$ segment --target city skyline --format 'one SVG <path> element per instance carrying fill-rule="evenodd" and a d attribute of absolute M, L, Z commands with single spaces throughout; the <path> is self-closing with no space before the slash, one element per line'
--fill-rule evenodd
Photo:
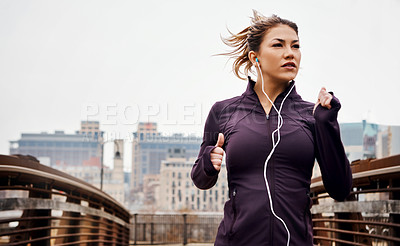
<path fill-rule="evenodd" d="M 395 41 L 400 38 L 400 30 L 394 25 L 399 22 L 400 1 L 365 2 L 349 1 L 323 2 L 316 1 L 275 3 L 262 1 L 249 1 L 245 3 L 236 1 L 189 3 L 181 1 L 165 2 L 99 1 L 72 1 L 64 2 L 42 1 L 0 1 L 0 89 L 4 92 L 1 99 L 0 119 L 2 123 L 0 143 L 0 154 L 8 154 L 10 140 L 16 140 L 22 132 L 37 133 L 62 129 L 66 132 L 75 132 L 81 120 L 100 120 L 102 130 L 106 135 L 112 133 L 124 139 L 136 130 L 139 121 L 157 122 L 160 131 L 167 134 L 178 133 L 201 135 L 209 108 L 217 101 L 239 95 L 244 91 L 247 83 L 234 77 L 226 57 L 213 55 L 227 51 L 219 36 L 228 36 L 227 28 L 237 33 L 249 24 L 253 8 L 268 16 L 273 13 L 298 23 L 303 60 L 296 82 L 297 89 L 304 99 L 314 102 L 321 85 L 333 91 L 343 104 L 339 116 L 339 122 L 360 122 L 364 119 L 374 123 L 386 125 L 400 125 L 400 115 L 392 112 L 391 107 L 396 104 L 396 93 L 400 88 L 397 72 L 400 62 L 397 58 L 400 50 Z"/>

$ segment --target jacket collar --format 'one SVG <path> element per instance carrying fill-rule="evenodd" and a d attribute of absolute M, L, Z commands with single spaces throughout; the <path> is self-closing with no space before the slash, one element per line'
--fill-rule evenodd
<path fill-rule="evenodd" d="M 260 101 L 257 94 L 254 90 L 254 85 L 257 83 L 253 80 L 252 80 L 250 76 L 248 76 L 248 84 L 246 90 L 242 95 L 246 97 L 252 101 L 253 102 L 260 105 L 256 108 L 256 111 L 264 112 L 264 110 L 261 105 Z M 299 98 L 301 99 L 300 95 L 297 94 L 296 89 L 295 82 L 293 79 L 289 84 L 289 86 L 281 93 L 278 96 L 275 100 L 274 103 L 276 107 L 280 106 L 280 103 L 290 90 L 290 89 L 293 85 L 294 87 L 288 96 L 288 100 L 290 98 Z M 285 104 L 288 102 L 286 98 Z M 271 113 L 275 112 L 271 109 Z"/>
<path fill-rule="evenodd" d="M 283 92 L 279 94 L 274 103 L 280 103 L 290 90 L 290 89 L 293 85 L 294 87 L 288 97 L 290 98 L 299 97 L 299 96 L 296 91 L 295 81 L 293 79 L 291 82 L 290 80 L 289 86 Z M 258 95 L 257 94 L 254 90 L 254 87 L 256 83 L 254 80 L 253 81 L 249 75 L 248 78 L 248 84 L 246 90 L 242 95 L 247 97 L 252 98 L 257 97 L 254 99 L 258 99 Z"/>

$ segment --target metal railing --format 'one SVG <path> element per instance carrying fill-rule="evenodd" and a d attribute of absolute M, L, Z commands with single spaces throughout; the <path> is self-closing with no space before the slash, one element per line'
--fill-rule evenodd
<path fill-rule="evenodd" d="M 213 243 L 223 214 L 136 214 L 132 215 L 111 197 L 98 189 L 78 179 L 21 156 L 0 156 L 0 244 L 17 245 L 77 245 L 114 245 L 151 245 L 173 243 L 179 244 L 200 243 Z M 327 195 L 320 177 L 312 180 L 311 193 L 313 204 L 311 210 L 313 218 L 314 240 L 315 245 L 400 245 L 400 155 L 386 158 L 353 162 L 351 166 L 353 174 L 353 193 L 343 202 L 336 202 Z"/>
<path fill-rule="evenodd" d="M 353 191 L 345 202 L 337 202 L 330 198 L 326 193 L 321 177 L 312 179 L 311 192 L 313 203 L 311 210 L 313 219 L 314 241 L 315 245 L 364 245 L 385 246 L 400 245 L 400 155 L 380 159 L 356 161 L 351 164 L 353 176 Z M 222 213 L 214 215 L 184 214 L 167 215 L 139 214 L 134 215 L 132 234 L 132 240 L 135 245 L 144 245 L 174 243 L 179 243 L 183 244 L 200 242 L 205 243 L 213 243 L 216 235 L 217 229 L 222 217 Z"/>
<path fill-rule="evenodd" d="M 134 245 L 144 245 L 148 244 L 153 245 L 171 243 L 185 245 L 191 243 L 213 243 L 215 239 L 216 233 L 220 222 L 222 218 L 222 213 L 216 214 L 138 214 L 134 214 L 133 221 L 133 230 L 132 228 L 133 237 L 132 241 Z"/>
<path fill-rule="evenodd" d="M 54 169 L 40 164 L 34 157 L 26 156 L 10 156 L 0 155 L 0 244 L 13 245 L 95 245 L 129 245 L 130 213 L 114 199 L 100 190 L 81 180 Z"/>
<path fill-rule="evenodd" d="M 312 180 L 311 191 L 313 203 L 311 210 L 313 217 L 314 243 L 318 245 L 393 245 L 400 245 L 400 155 L 379 159 L 370 159 L 353 162 L 351 165 L 353 176 L 353 191 L 347 199 L 343 202 L 336 202 L 329 198 L 325 191 L 321 177 L 316 178 Z"/>

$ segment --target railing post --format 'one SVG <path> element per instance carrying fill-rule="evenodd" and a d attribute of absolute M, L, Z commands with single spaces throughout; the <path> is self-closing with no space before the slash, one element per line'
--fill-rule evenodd
<path fill-rule="evenodd" d="M 154 243 L 154 222 L 151 222 L 150 227 L 151 225 L 151 236 L 150 234 L 151 238 L 151 245 L 155 244 Z"/>
<path fill-rule="evenodd" d="M 143 225 L 143 241 L 146 241 L 146 222 L 144 222 Z"/>
<path fill-rule="evenodd" d="M 51 216 L 51 210 L 47 209 L 30 209 L 23 212 L 23 217 L 32 217 L 41 216 L 46 217 Z M 45 227 L 51 226 L 51 219 L 44 219 L 40 220 L 33 220 L 28 222 L 28 228 L 32 228 Z M 34 231 L 30 233 L 31 239 L 44 238 L 51 236 L 51 229 L 44 229 L 42 230 Z M 52 197 L 51 193 L 48 193 L 39 191 L 29 190 L 29 197 L 36 198 L 49 199 L 53 198 Z M 43 240 L 30 243 L 33 246 L 44 246 L 50 245 L 50 239 L 43 239 Z M 49 187 L 48 183 L 39 183 L 32 185 L 36 188 L 47 190 L 51 190 L 51 186 Z"/>
<path fill-rule="evenodd" d="M 183 214 L 183 245 L 187 245 L 187 214 Z"/>
<path fill-rule="evenodd" d="M 134 245 L 137 245 L 137 215 L 139 214 L 135 213 L 134 216 Z"/>

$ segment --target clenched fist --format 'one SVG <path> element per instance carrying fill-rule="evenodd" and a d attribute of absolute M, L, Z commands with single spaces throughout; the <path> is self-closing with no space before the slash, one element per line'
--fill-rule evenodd
<path fill-rule="evenodd" d="M 319 93 L 317 102 L 314 107 L 313 112 L 314 115 L 315 110 L 319 104 L 322 104 L 320 105 L 329 109 L 331 108 L 331 106 L 330 104 L 333 97 L 330 93 L 327 92 L 325 87 L 322 87 Z"/>
<path fill-rule="evenodd" d="M 224 143 L 224 135 L 221 133 L 219 133 L 217 142 L 215 146 L 217 147 L 213 149 L 210 154 L 210 158 L 213 165 L 216 170 L 219 171 L 221 168 L 222 161 L 224 153 L 224 151 L 222 148 L 222 147 Z"/>

